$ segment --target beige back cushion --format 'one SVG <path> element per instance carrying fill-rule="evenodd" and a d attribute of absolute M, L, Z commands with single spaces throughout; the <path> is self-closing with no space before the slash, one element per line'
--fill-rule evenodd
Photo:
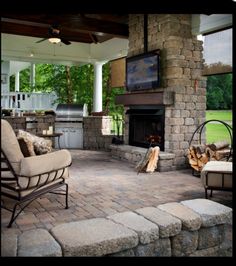
<path fill-rule="evenodd" d="M 16 136 L 13 129 L 12 128 L 8 121 L 1 119 L 1 147 L 4 152 L 6 155 L 16 173 L 19 173 L 20 171 L 20 162 L 24 157 L 22 153 Z"/>

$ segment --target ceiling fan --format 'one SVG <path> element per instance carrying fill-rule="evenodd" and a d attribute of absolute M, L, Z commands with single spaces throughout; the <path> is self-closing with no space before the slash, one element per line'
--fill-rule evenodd
<path fill-rule="evenodd" d="M 62 38 L 60 34 L 60 30 L 59 30 L 58 26 L 53 25 L 49 27 L 48 33 L 49 37 L 47 38 L 42 39 L 38 41 L 36 41 L 36 43 L 40 43 L 46 40 L 50 40 L 48 41 L 54 44 L 61 42 L 67 45 L 69 45 L 72 43 L 66 39 Z"/>

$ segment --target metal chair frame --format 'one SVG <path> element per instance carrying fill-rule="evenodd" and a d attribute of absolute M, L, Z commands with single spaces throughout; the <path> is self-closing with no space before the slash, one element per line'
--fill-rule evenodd
<path fill-rule="evenodd" d="M 17 193 L 17 195 L 11 195 L 6 192 L 2 191 L 1 195 L 12 199 L 16 201 L 12 209 L 4 205 L 4 199 L 1 199 L 1 208 L 5 209 L 12 212 L 11 218 L 9 223 L 7 227 L 10 228 L 12 224 L 23 210 L 32 202 L 39 197 L 44 194 L 49 193 L 57 194 L 65 196 L 65 201 L 66 209 L 69 209 L 68 202 L 68 185 L 63 177 L 62 177 L 66 168 L 70 166 L 71 164 L 67 166 L 53 171 L 42 173 L 38 175 L 34 175 L 39 177 L 37 184 L 40 184 L 40 185 L 32 186 L 33 191 L 29 194 L 25 196 L 21 196 L 21 192 L 31 189 L 30 182 L 30 178 L 35 177 L 30 175 L 28 183 L 26 188 L 21 188 L 19 183 L 19 179 L 20 175 L 16 174 L 16 173 L 11 164 L 9 160 L 3 150 L 1 148 L 1 187 L 4 188 L 4 187 Z M 10 178 L 2 176 L 5 171 L 10 171 L 14 177 L 10 177 Z M 16 182 L 16 186 L 7 185 L 7 181 Z M 45 181 L 41 184 L 42 178 L 44 175 L 48 175 Z M 61 178 L 61 182 L 56 183 L 49 185 L 54 181 Z M 52 180 L 48 181 L 50 176 L 54 173 L 54 176 Z M 62 170 L 60 177 L 57 177 L 58 172 Z M 5 163 L 7 167 L 2 167 L 2 163 Z M 64 187 L 62 186 L 66 186 L 64 190 L 58 188 Z M 17 211 L 18 206 L 20 209 Z M 47 185 L 44 189 L 43 187 Z M 28 176 L 23 176 L 26 177 Z"/>

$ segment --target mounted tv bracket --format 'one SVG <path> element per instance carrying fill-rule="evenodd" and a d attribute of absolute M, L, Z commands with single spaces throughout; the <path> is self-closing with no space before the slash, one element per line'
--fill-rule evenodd
<path fill-rule="evenodd" d="M 148 14 L 144 14 L 144 53 L 147 53 L 148 51 Z"/>

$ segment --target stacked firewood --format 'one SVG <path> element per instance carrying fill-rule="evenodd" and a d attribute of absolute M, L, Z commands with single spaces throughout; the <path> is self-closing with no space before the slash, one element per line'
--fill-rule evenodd
<path fill-rule="evenodd" d="M 150 147 L 147 151 L 143 159 L 137 164 L 136 168 L 138 171 L 138 173 L 143 172 L 152 173 L 157 169 L 157 165 L 159 160 L 160 149 L 159 146 L 155 146 L 157 147 Z"/>
<path fill-rule="evenodd" d="M 201 171 L 203 167 L 208 161 L 218 160 L 226 160 L 227 157 L 230 153 L 229 143 L 226 141 L 221 141 L 211 144 L 198 144 L 190 146 L 187 152 L 187 157 L 189 161 L 190 166 L 195 170 L 199 172 Z"/>

